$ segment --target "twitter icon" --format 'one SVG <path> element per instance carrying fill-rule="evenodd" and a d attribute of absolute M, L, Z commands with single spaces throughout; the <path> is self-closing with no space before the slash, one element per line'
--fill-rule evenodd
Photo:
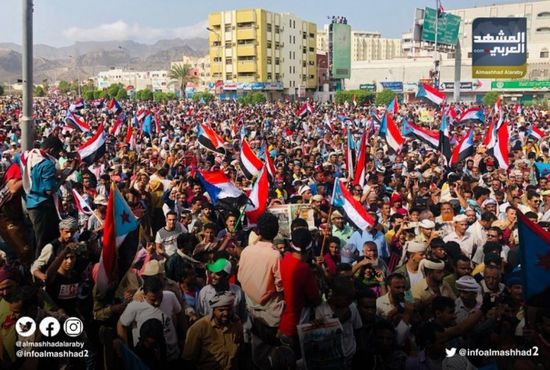
<path fill-rule="evenodd" d="M 456 353 L 456 348 L 452 348 L 450 349 L 445 349 L 446 355 L 446 357 L 453 357 Z"/>

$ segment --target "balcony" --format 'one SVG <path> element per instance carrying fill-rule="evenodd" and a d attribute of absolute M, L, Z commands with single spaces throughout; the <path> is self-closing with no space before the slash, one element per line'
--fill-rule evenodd
<path fill-rule="evenodd" d="M 239 73 L 254 72 L 258 71 L 257 70 L 257 66 L 255 61 L 240 61 L 238 62 L 237 63 L 237 69 Z"/>
<path fill-rule="evenodd" d="M 223 71 L 222 64 L 223 63 L 212 63 L 210 67 L 210 70 L 211 74 L 217 73 L 221 73 Z"/>
<path fill-rule="evenodd" d="M 256 39 L 256 32 L 255 28 L 248 27 L 250 28 L 238 28 L 237 31 L 237 40 L 247 40 Z"/>
<path fill-rule="evenodd" d="M 255 22 L 256 19 L 254 10 L 238 10 L 236 13 L 236 23 L 240 23 Z"/>
<path fill-rule="evenodd" d="M 255 56 L 256 54 L 256 49 L 255 45 L 238 45 L 237 50 L 237 55 L 240 56 Z"/>

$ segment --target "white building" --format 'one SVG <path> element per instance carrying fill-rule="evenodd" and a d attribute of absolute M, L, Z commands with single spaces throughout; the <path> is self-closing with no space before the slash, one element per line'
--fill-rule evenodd
<path fill-rule="evenodd" d="M 503 4 L 452 10 L 446 11 L 461 17 L 461 24 L 459 32 L 462 53 L 461 62 L 461 95 L 467 100 L 479 100 L 486 91 L 500 91 L 514 99 L 518 99 L 523 96 L 538 98 L 550 91 L 550 60 L 549 56 L 550 42 L 550 0 Z M 525 83 L 520 87 L 505 88 L 513 85 L 489 79 L 472 79 L 472 24 L 474 19 L 479 17 L 527 17 L 527 42 L 528 52 L 526 77 L 522 79 Z M 352 62 L 351 78 L 346 81 L 346 89 L 356 89 L 367 84 L 376 84 L 378 89 L 383 88 L 382 84 L 401 83 L 403 87 L 401 92 L 407 97 L 412 97 L 420 80 L 429 79 L 429 73 L 433 66 L 433 44 L 429 44 L 414 42 L 412 32 L 402 34 L 402 48 L 405 58 L 367 62 Z M 443 90 L 452 96 L 452 86 L 454 79 L 455 61 L 453 52 L 447 53 L 441 51 L 440 78 Z M 544 83 L 532 83 L 536 80 Z"/>
<path fill-rule="evenodd" d="M 377 32 L 361 31 L 352 31 L 351 34 L 352 41 L 351 58 L 352 62 L 359 61 L 386 59 L 392 59 L 401 55 L 401 39 L 382 38 L 381 33 Z M 324 25 L 323 31 L 317 31 L 317 48 L 318 52 L 328 52 L 328 31 L 329 25 Z"/>
<path fill-rule="evenodd" d="M 96 78 L 96 86 L 101 89 L 109 87 L 111 84 L 120 83 L 126 87 L 133 86 L 135 90 L 149 89 L 153 91 L 160 91 L 165 92 L 174 91 L 174 87 L 169 84 L 170 81 L 167 70 L 148 71 L 126 71 L 122 69 L 111 69 L 111 70 L 99 72 Z"/>
<path fill-rule="evenodd" d="M 180 61 L 172 62 L 170 68 L 172 68 L 177 65 L 189 65 L 191 69 L 190 74 L 196 78 L 196 82 L 189 82 L 187 87 L 198 91 L 203 91 L 208 89 L 209 85 L 212 81 L 210 73 L 210 60 L 209 56 L 197 57 L 190 57 L 184 55 Z"/>

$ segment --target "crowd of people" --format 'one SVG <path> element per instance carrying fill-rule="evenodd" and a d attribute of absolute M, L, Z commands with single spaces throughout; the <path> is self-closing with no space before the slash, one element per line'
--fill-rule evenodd
<path fill-rule="evenodd" d="M 449 167 L 441 153 L 415 138 L 407 138 L 398 153 L 392 152 L 378 130 L 386 107 L 380 106 L 311 102 L 312 111 L 302 118 L 295 113 L 301 105 L 283 101 L 247 107 L 232 101 L 195 102 L 184 100 L 165 103 L 120 101 L 117 113 L 95 102 L 76 103 L 65 96 L 34 100 L 34 150 L 22 153 L 19 121 L 23 100 L 14 96 L 0 98 L 0 140 L 2 187 L 0 194 L 0 369 L 34 368 L 139 369 L 279 369 L 310 368 L 367 369 L 472 369 L 476 368 L 543 369 L 550 364 L 550 307 L 529 307 L 524 300 L 517 212 L 550 231 L 550 178 L 536 170 L 534 163 L 550 163 L 550 114 L 541 107 L 523 107 L 521 111 L 502 104 L 510 134 L 508 169 L 503 169 L 481 143 L 493 108 L 485 106 L 487 121 L 454 122 L 449 131 L 454 146 L 470 128 L 474 129 L 475 154 Z M 274 167 L 267 209 L 252 225 L 237 206 L 215 204 L 197 177 L 197 171 L 222 170 L 235 186 L 248 195 L 253 183 L 239 166 L 240 142 L 246 137 L 253 151 L 271 157 Z M 32 337 L 22 337 L 14 325 L 22 315 L 35 319 L 79 317 L 84 324 L 84 333 L 73 339 L 85 343 L 87 358 L 33 358 L 17 356 L 19 341 L 47 341 L 38 329 Z M 128 234 L 117 250 L 116 277 L 105 292 L 96 286 L 108 201 L 116 186 L 140 223 L 138 229 Z M 343 179 L 350 192 L 370 216 L 374 225 L 358 230 L 343 210 L 330 204 L 335 179 Z M 442 109 L 420 102 L 403 104 L 392 115 L 398 126 L 407 121 L 439 129 Z M 348 172 L 348 136 L 357 141 L 367 132 L 365 185 Z M 107 133 L 106 153 L 89 165 L 74 154 L 101 123 Z M 538 347 L 537 357 L 447 356 L 446 349 L 528 349 Z M 301 217 L 289 220 L 289 235 L 282 235 L 282 220 L 269 211 L 272 206 L 301 203 L 313 211 L 313 225 Z M 209 125 L 223 141 L 223 154 L 209 150 L 198 143 L 198 122 Z M 320 330 L 335 322 L 341 330 L 324 332 L 317 339 L 338 344 L 332 351 L 322 352 L 305 342 L 304 330 Z M 137 116 L 146 109 L 155 117 L 156 127 L 145 132 Z M 92 128 L 86 133 L 65 121 L 69 111 Z M 529 130 L 535 125 L 544 135 L 535 140 Z M 459 112 L 470 105 L 457 103 L 451 108 Z M 122 130 L 113 129 L 122 120 Z"/>

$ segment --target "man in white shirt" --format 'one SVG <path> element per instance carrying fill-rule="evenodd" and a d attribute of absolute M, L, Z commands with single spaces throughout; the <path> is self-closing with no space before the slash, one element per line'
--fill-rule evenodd
<path fill-rule="evenodd" d="M 148 277 L 145 281 L 143 287 L 144 296 L 142 301 L 135 300 L 128 304 L 121 316 L 117 324 L 117 334 L 124 342 L 128 342 L 127 329 L 132 328 L 133 345 L 137 345 L 141 326 L 149 319 L 158 319 L 163 324 L 164 330 L 164 335 L 166 342 L 167 356 L 168 362 L 177 360 L 180 354 L 180 350 L 178 346 L 178 339 L 174 323 L 174 317 L 181 312 L 181 306 L 178 302 L 174 293 L 167 291 L 163 291 L 163 284 L 159 277 Z"/>
<path fill-rule="evenodd" d="M 183 231 L 182 225 L 177 222 L 177 214 L 173 211 L 169 211 L 166 215 L 166 226 L 158 230 L 155 239 L 155 243 L 157 244 L 157 248 L 162 250 L 167 256 L 170 256 L 176 252 L 177 248 L 177 238 Z"/>
<path fill-rule="evenodd" d="M 446 243 L 452 241 L 458 243 L 463 254 L 464 254 L 471 259 L 474 252 L 475 245 L 476 246 L 474 237 L 466 230 L 468 226 L 467 216 L 463 215 L 458 215 L 453 218 L 454 226 L 454 231 L 445 237 L 444 240 Z"/>

